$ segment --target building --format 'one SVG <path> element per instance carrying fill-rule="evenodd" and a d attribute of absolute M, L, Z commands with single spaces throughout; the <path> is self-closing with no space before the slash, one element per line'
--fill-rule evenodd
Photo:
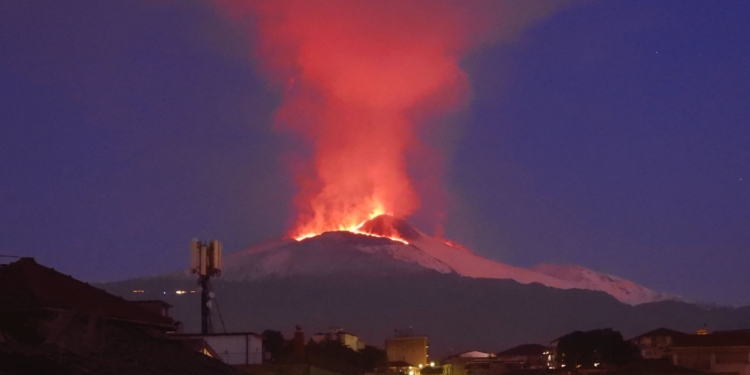
<path fill-rule="evenodd" d="M 550 342 L 549 350 L 543 353 L 546 359 L 546 364 L 548 369 L 556 369 L 563 364 L 562 363 L 561 358 L 558 358 L 558 347 L 560 340 L 566 336 L 562 336 L 555 339 Z"/>
<path fill-rule="evenodd" d="M 632 344 L 638 347 L 642 358 L 647 359 L 659 359 L 669 357 L 668 349 L 673 346 L 675 338 L 687 335 L 686 333 L 665 328 L 659 328 L 634 337 L 629 340 Z"/>
<path fill-rule="evenodd" d="M 248 332 L 242 333 L 199 334 L 170 334 L 169 337 L 176 340 L 195 339 L 202 339 L 218 357 L 222 362 L 231 365 L 250 365 L 261 364 L 263 359 L 262 338 L 259 334 Z"/>
<path fill-rule="evenodd" d="M 736 330 L 734 331 L 717 331 L 712 333 L 678 336 L 674 338 L 674 343 L 668 350 L 674 365 L 701 371 L 713 373 L 744 375 L 750 375 L 750 330 Z"/>
<path fill-rule="evenodd" d="M 9 375 L 24 374 L 140 374 L 241 374 L 238 370 L 206 355 L 201 355 L 185 346 L 166 338 L 167 333 L 175 329 L 171 318 L 149 310 L 49 268 L 38 264 L 31 258 L 22 258 L 17 261 L 0 267 L 0 373 Z"/>
<path fill-rule="evenodd" d="M 407 332 L 397 330 L 395 337 L 386 339 L 385 344 L 385 349 L 389 363 L 401 363 L 408 367 L 416 368 L 425 367 L 428 363 L 428 338 L 425 336 L 412 335 L 411 331 Z"/>
<path fill-rule="evenodd" d="M 534 344 L 528 344 L 518 346 L 495 354 L 478 351 L 471 351 L 462 353 L 448 357 L 443 360 L 444 364 L 450 367 L 450 375 L 500 375 L 512 370 L 534 370 L 547 369 L 547 360 L 548 348 L 542 345 Z"/>
<path fill-rule="evenodd" d="M 538 344 L 525 344 L 508 349 L 504 351 L 500 352 L 495 355 L 498 361 L 505 363 L 510 368 L 537 369 L 542 369 L 547 368 L 547 358 L 549 349 L 546 346 Z"/>
<path fill-rule="evenodd" d="M 675 366 L 670 362 L 662 359 L 652 359 L 639 361 L 617 368 L 607 370 L 605 374 L 618 375 L 661 375 L 665 374 L 674 375 L 682 375 L 705 374 L 705 372 L 695 370 L 681 367 Z"/>
<path fill-rule="evenodd" d="M 483 361 L 477 361 L 468 363 L 464 366 L 466 375 L 501 375 L 505 373 L 509 370 L 508 364 L 495 360 Z"/>
<path fill-rule="evenodd" d="M 452 375 L 450 365 L 444 364 L 439 365 L 431 363 L 429 366 L 423 367 L 420 371 L 420 375 Z"/>
<path fill-rule="evenodd" d="M 23 258 L 8 265 L 0 265 L 0 330 L 22 341 L 38 341 L 54 345 L 84 354 L 101 350 L 104 344 L 103 327 L 109 324 L 124 324 L 136 327 L 154 337 L 164 337 L 166 333 L 175 329 L 174 321 L 169 317 L 151 312 L 137 304 L 118 297 L 49 268 L 38 264 L 31 258 Z"/>
<path fill-rule="evenodd" d="M 170 310 L 173 306 L 166 302 L 161 300 L 138 300 L 130 302 L 138 305 L 142 308 L 155 314 L 170 318 L 171 318 Z"/>
<path fill-rule="evenodd" d="M 491 366 L 490 364 L 497 361 L 494 354 L 480 351 L 470 351 L 450 356 L 442 360 L 443 364 L 449 367 L 451 375 L 465 375 L 479 373 L 487 373 Z"/>
<path fill-rule="evenodd" d="M 337 341 L 350 348 L 353 350 L 358 351 L 365 347 L 365 342 L 355 335 L 347 332 L 340 328 L 331 328 L 328 333 L 318 333 L 312 336 L 312 340 L 317 343 L 320 343 L 324 341 Z"/>
<path fill-rule="evenodd" d="M 196 352 L 207 356 L 221 360 L 219 354 L 214 351 L 203 338 L 197 337 L 174 337 L 173 339 L 194 352 Z"/>

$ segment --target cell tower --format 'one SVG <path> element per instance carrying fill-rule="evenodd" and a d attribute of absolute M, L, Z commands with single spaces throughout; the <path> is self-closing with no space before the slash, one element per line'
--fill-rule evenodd
<path fill-rule="evenodd" d="M 198 282 L 202 289 L 201 294 L 201 334 L 207 334 L 212 333 L 211 318 L 212 299 L 214 296 L 211 290 L 210 278 L 215 277 L 219 277 L 221 272 L 221 256 L 222 250 L 221 243 L 217 240 L 213 240 L 209 242 L 201 242 L 195 239 L 191 243 L 191 272 L 199 275 Z"/>

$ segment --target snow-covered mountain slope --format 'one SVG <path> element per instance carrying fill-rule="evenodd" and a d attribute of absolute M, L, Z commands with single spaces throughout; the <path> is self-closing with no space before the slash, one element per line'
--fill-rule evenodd
<path fill-rule="evenodd" d="M 577 288 L 603 291 L 614 296 L 625 303 L 636 304 L 666 300 L 676 300 L 680 297 L 665 293 L 657 292 L 642 286 L 634 282 L 615 276 L 596 272 L 581 266 L 573 265 L 539 264 L 531 268 L 531 270 L 562 280 L 568 281 L 576 285 Z"/>
<path fill-rule="evenodd" d="M 249 249 L 233 253 L 225 257 L 222 279 L 239 280 L 253 279 L 271 276 L 310 275 L 326 275 L 336 273 L 379 275 L 395 272 L 419 272 L 430 269 L 443 273 L 454 272 L 451 268 L 417 248 L 389 239 L 345 232 L 330 232 L 300 241 L 290 239 L 268 242 Z"/>
<path fill-rule="evenodd" d="M 268 242 L 225 256 L 223 278 L 231 280 L 244 280 L 276 276 L 280 277 L 294 275 L 325 275 L 339 273 L 366 275 L 386 275 L 395 272 L 422 272 L 432 270 L 442 273 L 453 273 L 473 278 L 512 279 L 522 284 L 539 283 L 551 287 L 563 289 L 586 289 L 606 292 L 624 303 L 637 304 L 668 299 L 666 295 L 652 291 L 635 283 L 618 277 L 602 274 L 577 266 L 542 265 L 529 269 L 512 266 L 478 256 L 467 250 L 455 247 L 421 232 L 403 220 L 384 215 L 366 222 L 359 230 L 373 235 L 400 238 L 409 244 L 385 238 L 347 232 L 331 232 L 299 241 L 288 239 Z"/>

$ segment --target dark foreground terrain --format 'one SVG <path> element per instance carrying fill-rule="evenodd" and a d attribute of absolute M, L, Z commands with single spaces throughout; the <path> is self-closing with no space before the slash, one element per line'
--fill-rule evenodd
<path fill-rule="evenodd" d="M 382 346 L 385 338 L 392 335 L 395 328 L 413 328 L 414 332 L 429 335 L 431 356 L 438 357 L 465 350 L 498 351 L 522 343 L 545 343 L 571 331 L 610 327 L 621 332 L 627 338 L 658 327 L 664 327 L 691 332 L 705 325 L 711 330 L 750 328 L 750 308 L 710 307 L 682 302 L 668 301 L 631 306 L 620 302 L 605 293 L 583 290 L 560 290 L 536 284 L 524 285 L 511 280 L 475 279 L 426 271 L 403 275 L 393 274 L 381 277 L 342 273 L 324 276 L 295 276 L 247 281 L 226 282 L 216 279 L 214 286 L 218 307 L 228 331 L 250 331 L 261 332 L 266 329 L 277 329 L 289 334 L 298 323 L 310 335 L 333 327 L 342 327 L 374 345 Z M 129 299 L 162 299 L 173 305 L 172 317 L 183 322 L 188 332 L 199 330 L 200 289 L 192 277 L 165 276 L 104 284 L 106 290 Z M 212 323 L 219 333 L 223 330 L 219 316 L 215 315 Z M 186 290 L 186 294 L 175 294 L 176 290 Z"/>

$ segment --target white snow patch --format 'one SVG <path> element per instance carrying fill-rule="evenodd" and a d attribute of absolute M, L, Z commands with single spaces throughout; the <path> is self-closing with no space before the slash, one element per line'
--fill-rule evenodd
<path fill-rule="evenodd" d="M 551 287 L 563 289 L 585 289 L 605 292 L 625 303 L 632 305 L 678 298 L 662 293 L 656 292 L 631 281 L 615 276 L 595 272 L 580 266 L 565 266 L 550 264 L 542 264 L 529 269 L 512 266 L 478 256 L 468 251 L 451 246 L 440 240 L 429 236 L 409 226 L 410 236 L 409 245 L 383 238 L 355 234 L 347 232 L 331 232 L 300 241 L 290 239 L 269 241 L 250 248 L 230 254 L 226 257 L 224 273 L 229 279 L 250 279 L 275 275 L 281 276 L 297 274 L 324 274 L 338 270 L 363 271 L 370 266 L 368 262 L 345 256 L 359 253 L 384 256 L 397 262 L 404 262 L 446 274 L 454 272 L 463 276 L 475 278 L 511 279 L 523 284 L 538 283 Z M 309 255 L 311 250 L 315 251 L 327 259 L 319 259 Z"/>

